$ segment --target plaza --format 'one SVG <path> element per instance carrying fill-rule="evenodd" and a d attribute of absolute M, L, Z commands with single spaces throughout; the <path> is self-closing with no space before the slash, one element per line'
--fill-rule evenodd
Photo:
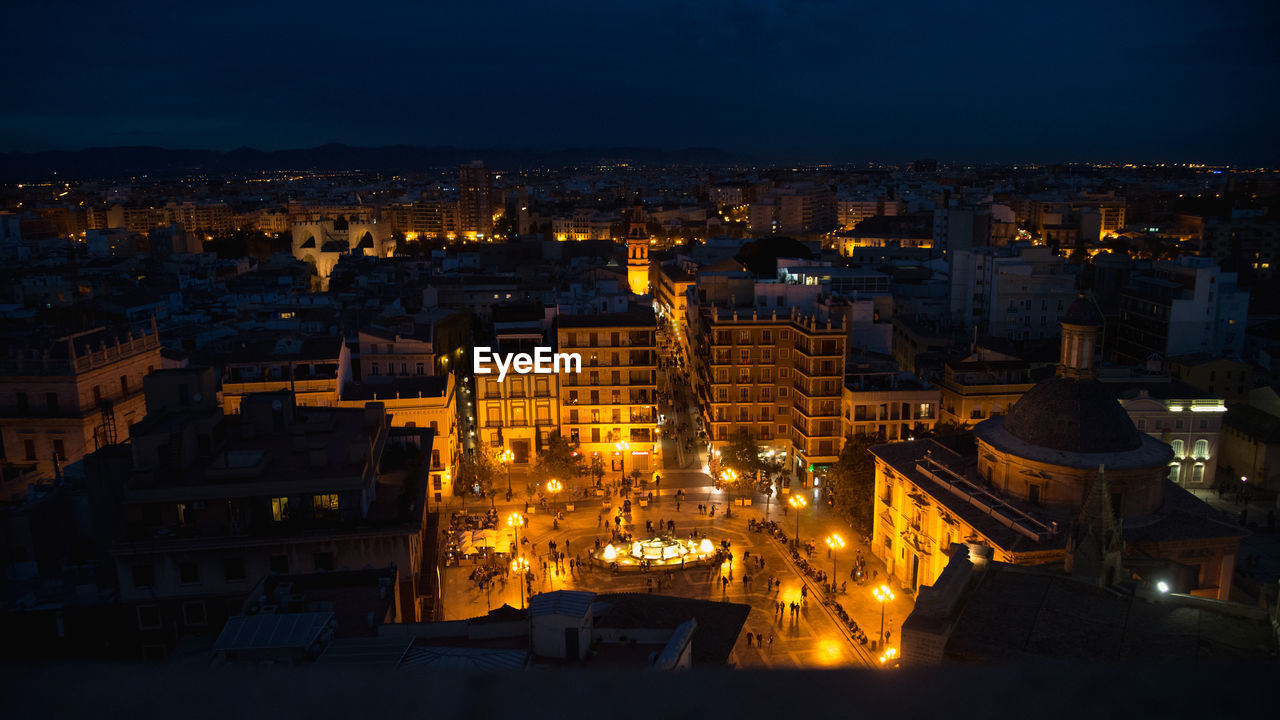
<path fill-rule="evenodd" d="M 646 522 L 673 522 L 676 537 L 689 537 L 692 532 L 718 546 L 727 539 L 732 560 L 724 564 L 644 572 L 617 572 L 583 561 L 611 537 L 607 526 L 621 502 L 616 492 L 589 506 L 580 502 L 555 525 L 555 516 L 539 507 L 527 515 L 528 525 L 521 529 L 523 556 L 529 561 L 533 594 L 565 589 L 612 593 L 654 593 L 748 604 L 753 608 L 735 653 L 744 667 L 829 668 L 880 664 L 870 646 L 853 642 L 820 599 L 822 591 L 816 582 L 797 571 L 785 546 L 767 534 L 748 530 L 748 520 L 765 518 L 764 502 L 733 508 L 732 517 L 725 517 L 726 499 L 709 486 L 683 488 L 684 500 L 676 501 L 677 489 L 663 488 L 646 508 L 633 501 L 630 525 L 637 539 L 644 539 Z M 441 568 L 443 620 L 458 620 L 479 615 L 505 604 L 517 608 L 529 602 L 504 555 L 488 563 L 499 572 L 486 588 L 468 578 L 487 561 L 464 557 L 457 565 Z M 883 581 L 885 572 L 861 541 L 851 539 L 836 557 L 836 580 L 848 582 L 847 591 L 837 599 L 871 640 L 878 631 L 882 606 L 873 593 L 878 581 L 858 585 L 847 579 L 858 549 L 862 551 L 869 573 Z M 819 502 L 800 513 L 800 538 L 819 544 L 810 561 L 820 569 L 830 565 L 822 539 L 835 532 L 848 538 L 849 531 L 824 513 Z M 896 646 L 896 631 L 911 609 L 911 599 L 894 585 L 895 599 L 883 605 L 890 646 Z M 796 511 L 784 515 L 777 502 L 771 502 L 768 517 L 793 533 Z M 524 507 L 498 505 L 498 516 L 504 518 Z M 765 638 L 764 648 L 746 643 L 746 633 Z M 558 565 L 553 559 L 551 542 L 566 558 Z M 698 506 L 717 509 L 714 516 L 699 512 Z M 802 603 L 797 614 L 790 613 L 791 602 Z M 772 578 L 781 582 L 777 589 L 766 589 Z M 777 612 L 777 602 L 787 603 L 784 612 Z M 487 512 L 487 506 L 475 505 L 476 511 Z"/>

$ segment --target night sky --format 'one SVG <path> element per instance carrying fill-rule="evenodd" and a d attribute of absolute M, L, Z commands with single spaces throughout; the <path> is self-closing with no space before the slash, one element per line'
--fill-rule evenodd
<path fill-rule="evenodd" d="M 29 2 L 4 8 L 5 101 L 0 102 L 0 150 L 39 150 L 121 145 L 278 149 L 340 142 L 357 145 L 407 144 L 540 149 L 593 146 L 716 147 L 764 160 L 895 160 L 925 157 L 965 161 L 1119 160 L 1261 164 L 1280 162 L 1280 12 L 1270 2 L 1124 2 L 935 1 L 854 3 L 806 0 L 596 0 L 585 2 L 347 2 L 343 3 Z"/>

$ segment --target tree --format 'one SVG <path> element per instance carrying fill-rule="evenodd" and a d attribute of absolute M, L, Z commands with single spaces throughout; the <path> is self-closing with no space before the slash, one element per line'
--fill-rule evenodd
<path fill-rule="evenodd" d="M 492 505 L 495 501 L 493 491 L 496 479 L 500 471 L 499 464 L 491 450 L 481 443 L 474 451 L 463 454 L 459 462 L 458 477 L 466 492 L 481 495 L 490 495 Z"/>
<path fill-rule="evenodd" d="M 540 453 L 535 463 L 535 471 L 539 477 L 544 479 L 558 478 L 564 483 L 575 483 L 579 475 L 582 462 L 581 456 L 576 454 L 569 442 L 561 436 L 559 432 L 554 432 L 549 438 L 547 444 Z"/>
<path fill-rule="evenodd" d="M 862 534 L 869 534 L 872 526 L 872 515 L 874 511 L 875 473 L 874 459 L 868 449 L 882 441 L 881 437 L 860 435 L 847 438 L 838 460 L 827 472 L 827 489 L 830 494 L 834 512 Z"/>
<path fill-rule="evenodd" d="M 732 494 L 742 492 L 754 485 L 756 472 L 764 468 L 764 464 L 761 460 L 759 447 L 746 429 L 741 429 L 735 434 L 731 443 L 722 453 L 722 467 L 733 470 L 737 478 L 731 482 L 722 474 L 722 481 L 727 484 Z"/>
<path fill-rule="evenodd" d="M 963 433 L 969 429 L 969 424 L 952 420 L 947 420 L 943 421 L 939 421 L 927 432 L 922 434 L 927 437 L 944 437 Z"/>

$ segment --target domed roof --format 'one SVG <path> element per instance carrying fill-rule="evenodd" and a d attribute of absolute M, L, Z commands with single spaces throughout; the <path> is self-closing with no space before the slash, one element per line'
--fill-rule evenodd
<path fill-rule="evenodd" d="M 1086 326 L 1102 326 L 1104 321 L 1103 317 L 1093 301 L 1089 299 L 1082 294 L 1071 304 L 1059 321 L 1061 323 Z"/>
<path fill-rule="evenodd" d="M 1142 435 L 1111 392 L 1096 380 L 1054 376 L 1040 382 L 1024 394 L 1010 409 L 1003 422 L 1006 431 L 1029 444 L 1056 450 L 1079 453 L 1125 452 L 1138 449 L 1142 444 Z"/>

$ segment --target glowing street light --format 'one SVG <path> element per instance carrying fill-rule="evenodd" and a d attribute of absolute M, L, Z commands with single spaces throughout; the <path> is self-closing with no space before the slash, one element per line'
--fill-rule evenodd
<path fill-rule="evenodd" d="M 508 516 L 507 521 L 508 526 L 513 528 L 515 533 L 515 548 L 512 555 L 518 555 L 520 547 L 519 529 L 525 525 L 525 518 L 521 513 L 513 512 Z"/>
<path fill-rule="evenodd" d="M 514 453 L 509 449 L 505 449 L 498 455 L 497 459 L 506 467 L 508 478 L 508 501 L 510 498 L 512 493 L 511 476 L 511 468 L 510 464 L 514 458 Z"/>
<path fill-rule="evenodd" d="M 521 591 L 521 609 L 525 609 L 525 589 L 526 575 L 529 570 L 529 564 L 528 560 L 522 557 L 517 557 L 512 561 L 511 566 L 512 571 L 517 573 Z"/>
<path fill-rule="evenodd" d="M 547 491 L 552 497 L 552 504 L 554 508 L 555 495 L 563 489 L 563 484 L 557 479 L 552 478 L 545 485 Z"/>
<path fill-rule="evenodd" d="M 880 632 L 878 640 L 883 644 L 884 640 L 885 606 L 887 602 L 891 601 L 896 597 L 886 583 L 874 589 L 873 593 L 877 601 L 881 603 L 882 612 Z"/>
<path fill-rule="evenodd" d="M 879 657 L 879 661 L 881 664 L 885 664 L 897 657 L 898 651 L 894 648 L 890 647 L 885 649 L 884 653 Z"/>
<path fill-rule="evenodd" d="M 800 525 L 800 510 L 807 506 L 807 501 L 802 495 L 796 494 L 790 497 L 788 501 L 789 505 L 796 510 L 796 528 L 795 541 L 798 548 L 800 541 L 799 531 Z"/>
<path fill-rule="evenodd" d="M 845 546 L 845 542 L 839 534 L 834 533 L 827 537 L 825 541 L 831 551 L 833 565 L 831 586 L 834 588 L 836 584 L 835 581 L 837 576 L 836 571 L 837 551 Z"/>

